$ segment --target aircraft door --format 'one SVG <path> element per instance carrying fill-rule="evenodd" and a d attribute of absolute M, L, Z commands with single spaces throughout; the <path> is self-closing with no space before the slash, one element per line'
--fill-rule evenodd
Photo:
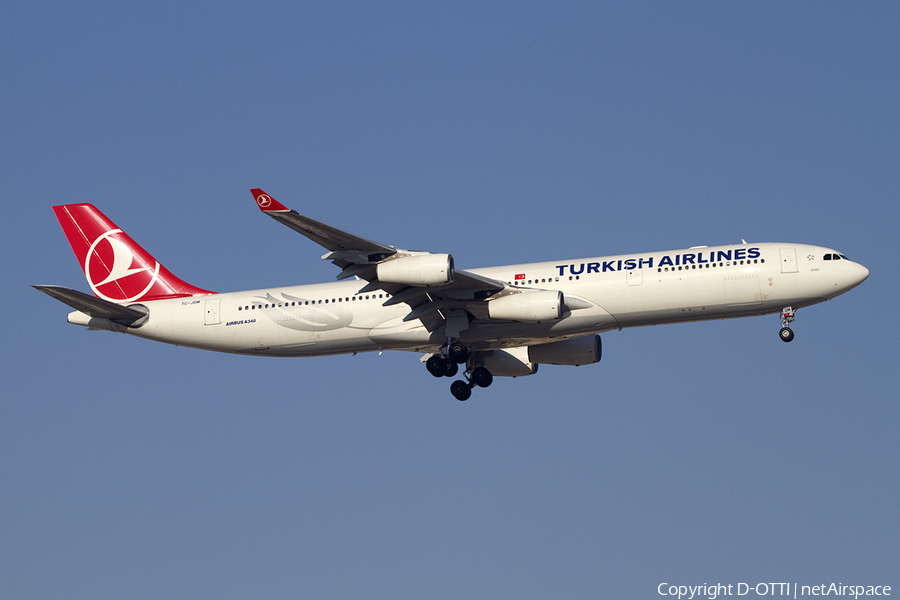
<path fill-rule="evenodd" d="M 221 297 L 213 297 L 211 298 L 207 298 L 205 302 L 205 325 L 215 325 L 221 323 L 220 314 Z"/>
<path fill-rule="evenodd" d="M 793 248 L 780 248 L 781 266 L 781 273 L 795 273 L 799 271 L 796 254 L 796 250 Z"/>
<path fill-rule="evenodd" d="M 643 282 L 642 269 L 632 269 L 626 272 L 626 279 L 627 285 L 632 286 L 640 286 Z"/>

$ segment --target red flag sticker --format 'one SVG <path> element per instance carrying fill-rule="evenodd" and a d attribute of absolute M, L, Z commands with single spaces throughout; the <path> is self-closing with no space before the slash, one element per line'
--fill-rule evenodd
<path fill-rule="evenodd" d="M 514 278 L 516 280 L 523 280 L 525 279 L 525 275 L 524 273 L 522 274 L 516 274 Z"/>

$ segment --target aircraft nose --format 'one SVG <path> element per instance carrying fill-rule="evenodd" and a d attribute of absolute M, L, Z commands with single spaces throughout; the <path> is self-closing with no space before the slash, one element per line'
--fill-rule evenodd
<path fill-rule="evenodd" d="M 869 277 L 869 270 L 861 264 L 848 261 L 844 268 L 844 271 L 839 284 L 843 290 L 842 293 L 851 289 L 859 285 Z"/>
<path fill-rule="evenodd" d="M 856 267 L 854 275 L 855 279 L 855 285 L 859 285 L 868 278 L 869 274 L 869 270 L 862 265 L 858 263 L 854 263 L 855 268 Z"/>

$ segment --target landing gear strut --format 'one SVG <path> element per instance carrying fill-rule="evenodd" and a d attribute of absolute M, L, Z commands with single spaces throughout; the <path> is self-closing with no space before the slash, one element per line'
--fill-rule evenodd
<path fill-rule="evenodd" d="M 779 333 L 781 339 L 785 342 L 791 342 L 794 338 L 794 333 L 790 327 L 790 323 L 794 321 L 795 315 L 795 311 L 790 307 L 785 307 L 782 311 L 781 315 L 782 323 L 782 327 Z"/>
<path fill-rule="evenodd" d="M 459 342 L 453 342 L 448 345 L 447 352 L 448 357 L 452 362 L 460 364 L 466 363 L 469 357 L 469 351 L 464 345 Z"/>
<path fill-rule="evenodd" d="M 458 380 L 453 382 L 450 387 L 451 394 L 460 401 L 468 400 L 471 396 L 472 389 L 476 387 L 488 388 L 493 382 L 493 374 L 483 366 L 483 360 L 477 353 L 473 354 L 463 345 L 457 341 L 450 341 L 446 348 L 446 353 L 430 355 L 425 362 L 427 370 L 435 377 L 455 377 L 459 370 L 459 365 L 465 363 L 467 367 L 464 375 L 466 380 Z"/>
<path fill-rule="evenodd" d="M 469 361 L 467 370 L 465 374 L 467 381 L 460 380 L 454 381 L 451 387 L 451 394 L 460 401 L 467 400 L 471 395 L 471 391 L 475 386 L 485 388 L 491 385 L 493 381 L 493 376 L 489 370 L 482 365 L 483 361 L 476 357 Z"/>

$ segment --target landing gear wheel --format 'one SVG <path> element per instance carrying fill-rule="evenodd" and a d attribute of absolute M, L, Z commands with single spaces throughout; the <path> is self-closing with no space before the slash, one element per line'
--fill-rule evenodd
<path fill-rule="evenodd" d="M 453 362 L 459 364 L 465 363 L 468 359 L 469 353 L 466 347 L 458 342 L 450 344 L 447 351 L 449 359 Z"/>
<path fill-rule="evenodd" d="M 457 380 L 452 383 L 450 387 L 451 394 L 459 401 L 464 401 L 470 398 L 471 394 L 471 387 L 464 380 Z"/>
<path fill-rule="evenodd" d="M 476 367 L 471 374 L 471 381 L 476 385 L 483 388 L 489 387 L 493 381 L 493 377 L 489 370 L 483 367 Z"/>
<path fill-rule="evenodd" d="M 796 311 L 791 307 L 786 307 L 782 309 L 781 315 L 782 327 L 779 334 L 783 342 L 790 342 L 794 339 L 794 334 L 789 325 L 795 320 Z"/>
<path fill-rule="evenodd" d="M 459 369 L 459 365 L 449 360 L 446 364 L 447 369 L 444 376 L 454 378 L 457 374 Z"/>
<path fill-rule="evenodd" d="M 432 355 L 426 362 L 426 369 L 435 377 L 443 377 L 447 371 L 447 361 L 438 355 Z"/>

